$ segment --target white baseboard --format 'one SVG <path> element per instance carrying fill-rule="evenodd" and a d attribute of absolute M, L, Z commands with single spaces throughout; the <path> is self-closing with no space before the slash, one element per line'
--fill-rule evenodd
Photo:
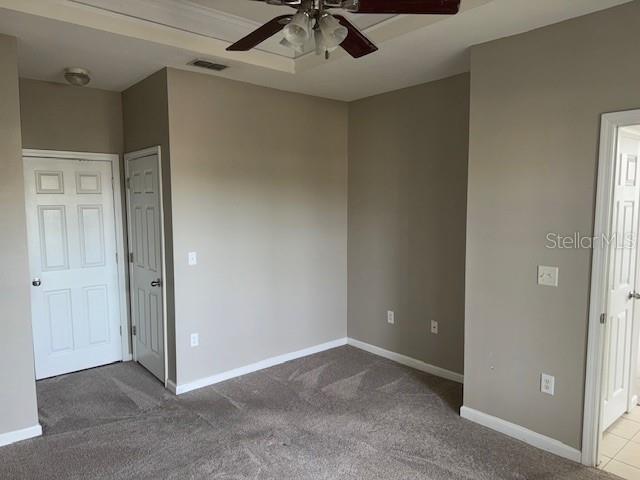
<path fill-rule="evenodd" d="M 433 375 L 451 380 L 460 383 L 464 383 L 464 376 L 456 372 L 432 365 L 422 361 L 363 342 L 352 338 L 348 338 L 348 344 L 352 346 L 368 352 L 391 360 L 404 365 Z"/>
<path fill-rule="evenodd" d="M 288 361 L 307 356 L 337 347 L 343 346 L 347 344 L 347 338 L 341 338 L 332 341 L 297 351 L 273 357 L 248 365 L 224 372 L 188 383 L 177 385 L 174 382 L 168 381 L 167 386 L 169 390 L 178 395 L 244 375 L 280 364 Z"/>
<path fill-rule="evenodd" d="M 489 428 L 524 442 L 538 448 L 575 462 L 581 462 L 581 452 L 578 450 L 559 441 L 535 432 L 518 425 L 473 409 L 463 406 L 460 413 L 461 417 Z"/>
<path fill-rule="evenodd" d="M 342 338 L 294 352 L 269 358 L 258 362 L 187 383 L 178 385 L 169 379 L 166 386 L 173 394 L 180 395 L 201 388 L 219 383 L 234 378 L 277 365 L 285 362 L 349 344 L 354 347 L 430 374 L 461 383 L 464 381 L 464 375 L 431 365 L 419 360 L 350 338 Z"/>
<path fill-rule="evenodd" d="M 168 378 L 166 388 L 174 394 L 178 395 L 177 394 L 177 390 L 178 390 L 176 383 L 169 379 Z"/>
<path fill-rule="evenodd" d="M 40 436 L 42 435 L 42 428 L 40 424 L 39 424 L 23 429 L 0 434 L 0 447 L 4 446 L 20 441 Z"/>

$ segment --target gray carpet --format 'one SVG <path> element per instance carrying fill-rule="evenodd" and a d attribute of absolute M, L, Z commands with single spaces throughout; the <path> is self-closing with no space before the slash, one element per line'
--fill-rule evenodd
<path fill-rule="evenodd" d="M 0 448 L 0 479 L 367 479 L 425 479 L 436 480 L 469 479 L 611 479 L 607 474 L 561 459 L 459 418 L 458 413 L 462 397 L 462 386 L 405 367 L 347 346 L 297 360 L 174 398 L 151 375 L 134 363 L 117 364 L 37 382 L 40 418 L 45 431 L 44 437 Z"/>

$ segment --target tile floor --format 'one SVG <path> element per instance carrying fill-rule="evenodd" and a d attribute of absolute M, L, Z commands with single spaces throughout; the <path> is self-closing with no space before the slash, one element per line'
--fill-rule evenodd
<path fill-rule="evenodd" d="M 627 480 L 640 480 L 640 406 L 634 409 L 631 413 L 625 415 L 606 431 L 603 440 L 601 447 L 602 462 L 599 468 Z"/>

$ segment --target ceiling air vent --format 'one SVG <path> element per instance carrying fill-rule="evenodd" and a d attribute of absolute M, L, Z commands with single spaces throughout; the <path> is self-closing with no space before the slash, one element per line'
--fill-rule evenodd
<path fill-rule="evenodd" d="M 196 59 L 188 64 L 191 65 L 202 68 L 215 71 L 220 71 L 224 70 L 228 68 L 228 66 L 211 62 L 206 60 Z"/>

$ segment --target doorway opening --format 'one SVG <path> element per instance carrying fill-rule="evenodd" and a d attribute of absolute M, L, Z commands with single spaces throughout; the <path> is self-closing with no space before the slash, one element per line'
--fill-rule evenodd
<path fill-rule="evenodd" d="M 640 475 L 640 445 L 640 409 L 638 405 L 640 382 L 640 272 L 640 110 L 635 110 L 602 115 L 592 266 L 592 271 L 583 437 L 582 464 L 599 467 L 622 476 L 635 468 Z"/>
<path fill-rule="evenodd" d="M 130 359 L 129 343 L 127 338 L 128 322 L 125 282 L 125 249 L 119 177 L 119 156 L 115 155 L 37 150 L 23 150 L 28 245 L 31 280 L 31 301 L 35 370 L 37 380 L 119 361 Z"/>
<path fill-rule="evenodd" d="M 120 155 L 24 149 L 23 154 L 28 245 L 31 280 L 32 323 L 36 380 L 52 377 L 122 361 L 136 360 L 166 385 L 166 321 L 164 317 L 164 252 L 160 171 L 160 151 L 159 147 L 125 156 L 125 168 L 144 163 L 146 168 L 140 172 L 134 169 L 134 190 L 126 189 L 126 208 L 121 194 Z M 148 288 L 139 283 L 139 264 L 153 267 L 153 277 Z M 139 189 L 145 199 L 139 210 L 132 198 L 137 198 Z M 154 290 L 142 299 L 139 292 L 150 289 Z"/>
<path fill-rule="evenodd" d="M 158 146 L 126 154 L 124 158 L 125 164 L 129 254 L 129 295 L 131 307 L 133 358 L 164 383 L 166 389 L 168 380 L 166 287 L 165 276 L 166 268 L 161 156 L 161 148 Z"/>

